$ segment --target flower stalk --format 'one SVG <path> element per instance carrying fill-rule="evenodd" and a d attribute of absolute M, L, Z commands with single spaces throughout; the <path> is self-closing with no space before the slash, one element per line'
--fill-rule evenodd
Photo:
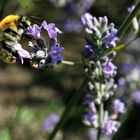
<path fill-rule="evenodd" d="M 117 107 L 117 111 L 112 110 L 111 114 L 108 109 L 106 109 L 104 104 L 106 103 L 111 96 L 114 96 L 115 91 L 117 87 L 117 86 L 114 82 L 114 78 L 117 73 L 117 67 L 113 64 L 113 60 L 116 55 L 116 52 L 112 51 L 110 51 L 111 49 L 116 47 L 116 43 L 120 40 L 117 36 L 118 31 L 115 27 L 113 23 L 109 24 L 108 25 L 108 20 L 106 16 L 97 18 L 88 13 L 87 13 L 82 16 L 82 22 L 85 27 L 85 30 L 87 34 L 88 35 L 83 53 L 83 55 L 85 58 L 86 62 L 86 66 L 83 66 L 85 71 L 85 75 L 89 77 L 89 81 L 85 85 L 87 88 L 85 92 L 88 93 L 88 98 L 90 94 L 90 99 L 88 99 L 86 94 L 85 101 L 85 113 L 83 119 L 83 123 L 86 125 L 90 126 L 96 130 L 97 130 L 97 140 L 101 140 L 104 136 L 108 136 L 111 137 L 117 130 L 119 126 L 119 122 L 117 116 L 116 118 L 112 118 L 113 113 L 115 112 L 116 117 L 119 113 L 123 113 L 121 109 L 124 109 L 124 103 L 119 100 L 115 106 L 115 110 Z"/>
<path fill-rule="evenodd" d="M 102 140 L 102 132 L 101 127 L 102 129 L 102 123 L 104 111 L 104 107 L 102 102 L 99 107 L 99 126 L 97 136 L 97 140 Z"/>

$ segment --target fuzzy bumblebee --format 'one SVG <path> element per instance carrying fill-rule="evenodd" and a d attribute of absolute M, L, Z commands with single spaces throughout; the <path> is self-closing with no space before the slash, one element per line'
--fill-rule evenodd
<path fill-rule="evenodd" d="M 23 34 L 27 29 L 29 25 L 30 27 L 31 22 L 30 21 L 26 16 L 14 15 L 10 15 L 6 17 L 1 21 L 0 22 L 0 59 L 5 62 L 8 63 L 15 63 L 19 57 L 17 52 L 15 48 L 13 46 L 20 41 Z"/>

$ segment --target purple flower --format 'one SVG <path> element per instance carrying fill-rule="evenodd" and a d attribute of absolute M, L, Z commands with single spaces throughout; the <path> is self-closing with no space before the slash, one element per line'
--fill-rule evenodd
<path fill-rule="evenodd" d="M 113 77 L 117 72 L 116 71 L 117 67 L 110 61 L 106 62 L 103 64 L 103 72 L 106 77 Z"/>
<path fill-rule="evenodd" d="M 85 14 L 81 16 L 81 18 L 83 25 L 88 26 L 89 29 L 92 29 L 93 27 L 93 19 L 94 19 L 92 15 L 89 13 L 85 13 Z"/>
<path fill-rule="evenodd" d="M 96 113 L 96 109 L 95 104 L 93 101 L 93 96 L 90 94 L 86 94 L 84 103 L 83 104 L 86 108 L 88 112 L 91 111 L 89 112 L 94 112 L 94 115 Z"/>
<path fill-rule="evenodd" d="M 135 6 L 133 4 L 132 6 L 127 8 L 128 12 L 131 13 L 135 8 Z"/>
<path fill-rule="evenodd" d="M 83 122 L 84 124 L 90 126 L 92 125 L 96 126 L 98 122 L 98 115 L 95 113 L 91 111 L 89 111 L 84 115 Z"/>
<path fill-rule="evenodd" d="M 94 112 L 92 113 L 96 114 L 96 110 L 95 103 L 92 101 L 88 101 L 88 100 L 84 102 L 85 107 L 87 107 L 87 111 Z"/>
<path fill-rule="evenodd" d="M 17 51 L 21 60 L 21 64 L 23 64 L 24 63 L 23 58 L 27 58 L 31 59 L 31 56 L 29 52 L 25 50 L 21 47 L 21 44 L 17 43 L 19 44 L 15 44 L 14 47 Z"/>
<path fill-rule="evenodd" d="M 90 128 L 92 129 L 89 129 L 88 135 L 90 140 L 96 140 L 97 138 L 97 130 L 94 128 Z"/>
<path fill-rule="evenodd" d="M 54 23 L 49 23 L 48 25 L 46 21 L 44 21 L 42 22 L 42 26 L 46 31 L 47 29 L 48 34 L 50 38 L 56 40 L 57 38 L 57 33 L 60 33 L 61 35 L 62 31 L 57 28 Z"/>
<path fill-rule="evenodd" d="M 83 24 L 85 27 L 86 25 L 85 30 L 88 34 L 93 34 L 95 38 L 100 39 L 102 39 L 102 45 L 103 43 L 106 48 L 112 47 L 116 47 L 116 44 L 119 39 L 117 36 L 117 31 L 118 31 L 115 27 L 114 29 L 114 25 L 112 22 L 109 26 L 108 24 L 108 20 L 106 16 L 102 17 L 98 17 L 100 18 L 98 20 L 97 18 L 92 16 L 91 14 L 87 13 L 83 15 L 82 14 L 81 19 Z"/>
<path fill-rule="evenodd" d="M 105 32 L 103 36 L 104 40 L 104 44 L 106 48 L 112 47 L 116 47 L 116 44 L 119 39 L 117 36 L 117 29 L 115 29 L 113 23 L 112 26 L 108 31 L 107 29 L 106 34 Z"/>
<path fill-rule="evenodd" d="M 85 31 L 89 34 L 93 34 L 94 32 L 94 35 L 98 38 L 102 37 L 101 36 L 101 33 L 99 27 L 100 29 L 99 25 L 100 27 L 100 24 L 96 17 L 93 17 L 91 14 L 87 13 L 83 15 L 82 14 L 81 18 L 83 25 L 86 26 Z"/>
<path fill-rule="evenodd" d="M 27 33 L 36 39 L 39 39 L 41 36 L 40 31 L 41 33 L 41 28 L 43 27 L 40 27 L 36 24 L 32 25 L 34 26 L 29 26 L 28 29 L 29 32 Z"/>
<path fill-rule="evenodd" d="M 111 136 L 113 133 L 117 132 L 119 126 L 119 122 L 112 120 L 108 120 L 103 122 L 102 131 L 105 135 Z"/>
<path fill-rule="evenodd" d="M 63 47 L 60 47 L 58 43 L 54 42 L 52 46 L 51 45 L 51 50 L 49 54 L 50 54 L 52 61 L 53 66 L 54 65 L 57 64 L 57 63 L 62 61 L 63 60 L 62 55 L 62 53 L 64 49 Z"/>
<path fill-rule="evenodd" d="M 136 103 L 140 105 L 140 90 L 137 90 L 132 93 L 132 97 Z"/>
<path fill-rule="evenodd" d="M 114 113 L 116 114 L 120 113 L 124 113 L 125 106 L 123 102 L 118 99 L 117 98 L 114 102 Z"/>
<path fill-rule="evenodd" d="M 108 20 L 106 16 L 102 17 L 101 18 L 100 16 L 98 20 L 95 16 L 94 18 L 90 13 L 85 13 L 85 14 L 81 16 L 81 19 L 84 26 L 86 26 L 85 29 L 85 31 L 89 34 L 93 34 L 96 39 L 102 39 L 102 43 L 105 47 L 106 48 L 112 47 L 116 47 L 116 43 L 118 42 L 119 38 L 117 37 L 117 33 L 118 31 L 115 27 L 114 29 L 114 25 L 112 22 L 109 26 L 108 24 Z M 100 44 L 101 46 L 101 43 Z"/>
<path fill-rule="evenodd" d="M 51 113 L 45 120 L 43 124 L 43 130 L 47 132 L 51 132 L 56 124 L 57 124 L 59 120 L 59 116 L 54 113 Z"/>
<path fill-rule="evenodd" d="M 86 44 L 84 48 L 84 52 L 83 52 L 85 57 L 91 57 L 94 53 L 93 46 L 91 45 Z"/>
<path fill-rule="evenodd" d="M 86 94 L 85 98 L 85 102 L 83 103 L 85 107 L 85 112 L 83 120 L 83 123 L 86 125 L 90 125 L 88 126 L 92 125 L 97 126 L 98 122 L 98 116 L 96 112 L 95 102 L 94 104 L 92 95 L 88 94 Z"/>

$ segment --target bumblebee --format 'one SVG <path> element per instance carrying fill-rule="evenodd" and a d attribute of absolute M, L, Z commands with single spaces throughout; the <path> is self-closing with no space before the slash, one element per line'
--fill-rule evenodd
<path fill-rule="evenodd" d="M 13 46 L 20 41 L 24 33 L 31 24 L 31 23 L 30 19 L 25 16 L 15 15 L 10 15 L 6 17 L 1 21 L 0 22 L 0 59 L 5 62 L 8 63 L 15 63 L 18 57 L 19 57 L 17 52 Z"/>

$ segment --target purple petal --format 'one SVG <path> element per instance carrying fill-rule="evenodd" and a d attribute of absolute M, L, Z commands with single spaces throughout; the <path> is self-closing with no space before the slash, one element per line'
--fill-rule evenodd
<path fill-rule="evenodd" d="M 23 58 L 27 58 L 31 59 L 31 56 L 29 52 L 22 48 L 20 44 L 15 44 L 14 47 L 17 51 L 21 60 L 22 65 L 23 63 Z"/>
<path fill-rule="evenodd" d="M 105 135 L 111 136 L 113 134 L 117 131 L 119 126 L 119 122 L 112 120 L 108 120 L 103 122 L 102 131 Z"/>
<path fill-rule="evenodd" d="M 43 21 L 41 25 L 43 26 L 43 28 L 47 30 L 47 22 L 45 21 Z"/>
<path fill-rule="evenodd" d="M 116 72 L 117 67 L 110 61 L 109 61 L 103 64 L 103 71 L 105 76 L 108 77 L 113 76 L 117 73 Z"/>
<path fill-rule="evenodd" d="M 60 61 L 61 62 L 63 60 L 62 55 L 62 53 L 64 49 L 63 47 L 59 47 L 58 43 L 54 42 L 55 43 L 51 46 L 51 50 L 50 53 L 49 53 L 52 59 L 53 66 L 54 65 L 55 65 Z"/>
<path fill-rule="evenodd" d="M 120 113 L 124 113 L 125 106 L 123 102 L 118 99 L 117 98 L 114 102 L 114 113 L 116 114 Z"/>
<path fill-rule="evenodd" d="M 93 16 L 89 13 L 85 13 L 87 14 L 82 15 L 81 19 L 84 26 L 85 25 L 86 26 L 87 25 L 91 30 L 93 27 Z"/>
<path fill-rule="evenodd" d="M 59 116 L 57 114 L 53 113 L 51 113 L 45 120 L 43 124 L 43 130 L 47 132 L 53 131 L 52 130 L 56 124 L 57 124 L 59 120 Z"/>
<path fill-rule="evenodd" d="M 46 21 L 44 21 L 42 22 L 42 26 L 46 31 L 47 29 L 48 34 L 51 39 L 55 39 L 56 41 L 57 37 L 57 33 L 60 33 L 61 35 L 62 31 L 57 28 L 54 23 L 49 23 L 48 25 Z"/>
<path fill-rule="evenodd" d="M 28 34 L 35 38 L 35 39 L 39 39 L 41 36 L 40 32 L 41 34 L 41 30 L 42 26 L 40 26 L 40 27 L 36 24 L 33 25 L 28 27 Z"/>

